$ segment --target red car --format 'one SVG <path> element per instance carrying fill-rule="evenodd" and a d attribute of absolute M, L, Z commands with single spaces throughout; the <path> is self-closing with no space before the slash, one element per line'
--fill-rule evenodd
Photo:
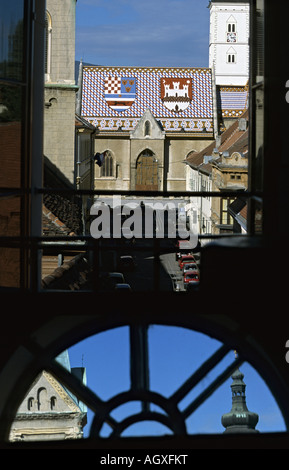
<path fill-rule="evenodd" d="M 189 271 L 185 273 L 184 278 L 184 284 L 185 286 L 189 284 L 190 283 L 199 283 L 199 275 L 197 271 Z"/>
<path fill-rule="evenodd" d="M 183 265 L 183 274 L 185 274 L 185 272 L 190 271 L 197 271 L 198 273 L 198 267 L 196 263 L 191 261 L 189 262 L 184 262 Z"/>
<path fill-rule="evenodd" d="M 182 255 L 189 255 L 192 249 L 192 245 L 190 241 L 184 240 L 179 240 L 177 243 L 176 247 L 177 249 L 176 256 L 176 260 L 179 260 Z"/>
<path fill-rule="evenodd" d="M 179 265 L 180 269 L 184 269 L 183 268 L 184 263 L 189 262 L 195 262 L 195 259 L 193 255 L 182 255 L 179 260 Z"/>

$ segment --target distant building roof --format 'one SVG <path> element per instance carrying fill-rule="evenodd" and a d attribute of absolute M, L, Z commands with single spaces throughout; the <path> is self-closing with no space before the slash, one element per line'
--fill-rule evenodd
<path fill-rule="evenodd" d="M 229 4 L 234 3 L 245 3 L 249 4 L 251 2 L 248 0 L 209 0 L 209 7 L 211 3 L 231 3 Z"/>
<path fill-rule="evenodd" d="M 95 130 L 95 126 L 94 126 L 89 122 L 81 116 L 77 114 L 75 116 L 75 125 L 76 129 L 81 128 L 85 128 L 89 130 L 93 131 Z"/>
<path fill-rule="evenodd" d="M 68 371 L 70 372 L 79 380 L 85 385 L 86 385 L 86 369 L 83 367 L 71 367 L 69 353 L 67 349 L 66 349 L 56 357 L 56 361 L 63 367 Z M 65 387 L 63 387 L 72 399 L 79 407 L 82 412 L 87 412 L 87 408 L 85 404 L 79 401 L 80 400 Z"/>
<path fill-rule="evenodd" d="M 82 234 L 82 222 L 81 211 L 78 204 L 59 194 L 46 193 L 43 197 L 44 204 L 43 205 L 43 234 L 45 235 L 49 235 L 51 230 L 51 234 L 60 235 L 60 234 L 67 235 L 71 233 L 78 234 Z"/>
<path fill-rule="evenodd" d="M 241 130 L 239 120 L 237 120 L 219 136 L 219 140 L 217 139 L 199 152 L 192 152 L 187 156 L 186 163 L 188 164 L 193 168 L 197 168 L 204 171 L 210 171 L 212 161 L 218 162 L 220 153 L 227 151 L 231 156 L 233 152 L 239 152 L 246 156 L 248 149 L 248 129 L 246 124 L 244 131 L 241 127 Z M 248 109 L 242 114 L 245 124 L 248 119 Z"/>
<path fill-rule="evenodd" d="M 64 262 L 64 263 L 42 279 L 42 289 L 49 290 L 49 289 L 58 290 L 62 290 L 79 291 L 83 289 L 91 288 L 91 268 L 84 254 L 79 254 L 74 257 L 70 260 Z"/>
<path fill-rule="evenodd" d="M 44 236 L 63 235 L 65 236 L 70 234 L 72 231 L 72 229 L 68 227 L 43 204 L 42 209 L 42 232 Z"/>
<path fill-rule="evenodd" d="M 237 118 L 241 116 L 248 108 L 249 102 L 249 86 L 248 84 L 244 86 L 217 86 L 217 108 L 220 115 L 224 118 Z"/>

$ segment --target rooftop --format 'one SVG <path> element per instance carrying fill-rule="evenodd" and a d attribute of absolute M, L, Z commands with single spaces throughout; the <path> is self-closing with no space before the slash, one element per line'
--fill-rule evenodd
<path fill-rule="evenodd" d="M 248 109 L 242 115 L 244 127 L 240 124 L 240 119 L 236 121 L 227 129 L 213 142 L 199 152 L 191 152 L 186 159 L 186 163 L 190 165 L 192 168 L 207 172 L 211 171 L 213 160 L 216 164 L 221 162 L 221 155 L 228 151 L 228 156 L 230 156 L 235 152 L 241 153 L 243 156 L 247 156 L 248 148 L 248 130 L 247 126 L 248 116 Z"/>
<path fill-rule="evenodd" d="M 211 73 L 211 68 L 186 68 L 126 67 L 83 66 L 83 73 L 82 89 L 82 104 L 81 115 L 100 130 L 118 131 L 120 127 L 124 130 L 132 131 L 148 107 L 156 119 L 160 121 L 164 130 L 177 132 L 182 131 L 193 133 L 199 133 L 205 131 L 213 133 L 213 123 Z M 177 98 L 170 96 L 170 93 L 166 94 L 167 86 L 169 90 L 177 86 Z M 172 99 L 176 100 L 173 104 Z"/>

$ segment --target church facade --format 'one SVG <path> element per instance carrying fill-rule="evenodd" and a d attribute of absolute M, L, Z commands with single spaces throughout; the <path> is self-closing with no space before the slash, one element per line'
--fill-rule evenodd
<path fill-rule="evenodd" d="M 77 87 L 75 83 L 75 18 L 76 0 L 65 0 L 59 1 L 47 0 L 46 4 L 45 43 L 45 80 L 44 139 L 43 143 L 44 151 L 44 162 L 54 174 L 68 186 L 73 185 L 75 180 L 75 103 Z"/>
<path fill-rule="evenodd" d="M 211 69 L 205 68 L 168 68 L 84 66 L 81 71 L 81 116 L 96 127 L 95 151 L 104 157 L 101 165 L 95 164 L 94 189 L 104 190 L 181 191 L 186 190 L 186 157 L 192 150 L 199 151 L 213 141 L 214 121 Z"/>

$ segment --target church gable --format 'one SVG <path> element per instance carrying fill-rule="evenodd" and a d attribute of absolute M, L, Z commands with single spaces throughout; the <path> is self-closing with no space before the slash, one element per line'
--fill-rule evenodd
<path fill-rule="evenodd" d="M 80 409 L 66 390 L 56 381 L 52 375 L 45 371 L 43 371 L 36 380 L 27 394 L 20 407 L 17 412 L 21 414 L 23 413 L 27 414 L 39 413 L 43 414 L 56 412 L 67 413 L 71 413 L 80 412 Z"/>
<path fill-rule="evenodd" d="M 147 109 L 137 124 L 135 128 L 131 133 L 131 139 L 165 139 L 165 132 L 161 129 L 160 125 L 156 120 L 149 109 Z"/>

